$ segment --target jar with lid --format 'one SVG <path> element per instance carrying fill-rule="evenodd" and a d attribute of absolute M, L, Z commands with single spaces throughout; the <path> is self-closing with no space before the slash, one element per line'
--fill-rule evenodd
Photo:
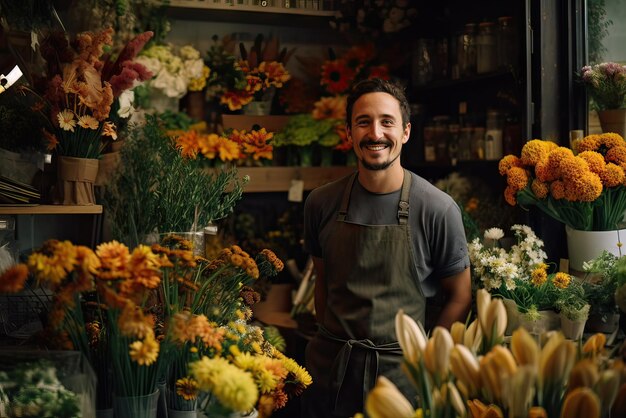
<path fill-rule="evenodd" d="M 479 74 L 491 72 L 497 70 L 496 42 L 495 24 L 492 22 L 481 22 L 478 29 L 478 33 L 476 37 L 476 72 Z"/>
<path fill-rule="evenodd" d="M 503 131 L 504 119 L 502 114 L 494 109 L 487 112 L 485 136 L 485 160 L 498 160 L 502 158 L 503 154 Z"/>
<path fill-rule="evenodd" d="M 19 252 L 15 234 L 15 218 L 12 216 L 8 216 L 0 215 L 0 274 L 13 265 L 19 262 Z"/>
<path fill-rule="evenodd" d="M 433 117 L 434 128 L 435 132 L 435 145 L 436 161 L 440 163 L 447 163 L 449 160 L 448 153 L 449 131 L 448 127 L 449 123 L 449 116 L 445 115 L 438 115 Z"/>
<path fill-rule="evenodd" d="M 459 36 L 457 44 L 457 64 L 460 77 L 468 77 L 476 74 L 477 55 L 476 54 L 476 23 L 466 23 L 463 31 Z"/>
<path fill-rule="evenodd" d="M 516 29 L 513 25 L 513 18 L 510 16 L 502 16 L 498 18 L 497 37 L 496 36 L 497 64 L 499 68 L 514 68 L 517 66 L 518 48 Z"/>

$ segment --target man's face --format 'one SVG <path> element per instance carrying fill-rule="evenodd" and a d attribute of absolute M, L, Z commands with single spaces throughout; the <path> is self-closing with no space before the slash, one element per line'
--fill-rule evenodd
<path fill-rule="evenodd" d="M 410 132 L 410 123 L 405 129 L 403 125 L 399 102 L 390 94 L 381 92 L 363 94 L 354 104 L 351 119 L 352 125 L 347 134 L 352 138 L 354 150 L 362 168 L 370 170 L 384 170 L 393 164 L 400 156 L 402 145 L 408 141 Z"/>

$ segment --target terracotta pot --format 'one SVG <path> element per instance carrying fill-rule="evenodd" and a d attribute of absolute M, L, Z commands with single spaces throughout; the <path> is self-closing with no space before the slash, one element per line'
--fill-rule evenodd
<path fill-rule="evenodd" d="M 626 136 L 626 109 L 611 109 L 609 110 L 597 111 L 603 133 L 607 133 L 612 132 L 620 134 L 622 137 Z"/>
<path fill-rule="evenodd" d="M 99 160 L 95 159 L 68 157 L 59 156 L 57 163 L 57 183 L 55 204 L 68 205 L 94 205 L 96 202 L 94 191 L 94 183 L 98 174 Z"/>

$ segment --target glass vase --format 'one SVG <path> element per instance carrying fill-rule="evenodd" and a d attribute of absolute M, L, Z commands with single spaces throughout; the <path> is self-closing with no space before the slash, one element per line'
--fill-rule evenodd
<path fill-rule="evenodd" d="M 157 390 L 148 395 L 127 397 L 113 396 L 114 416 L 117 418 L 157 418 L 157 413 L 159 396 L 160 392 Z"/>

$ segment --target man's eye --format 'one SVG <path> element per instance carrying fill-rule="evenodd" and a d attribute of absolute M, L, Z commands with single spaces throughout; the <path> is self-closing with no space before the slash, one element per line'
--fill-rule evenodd
<path fill-rule="evenodd" d="M 393 120 L 387 119 L 382 121 L 383 125 L 388 126 L 393 126 L 394 122 Z"/>
<path fill-rule="evenodd" d="M 363 121 L 357 121 L 357 126 L 362 126 L 360 127 L 366 126 L 368 125 L 368 121 L 361 120 Z"/>

